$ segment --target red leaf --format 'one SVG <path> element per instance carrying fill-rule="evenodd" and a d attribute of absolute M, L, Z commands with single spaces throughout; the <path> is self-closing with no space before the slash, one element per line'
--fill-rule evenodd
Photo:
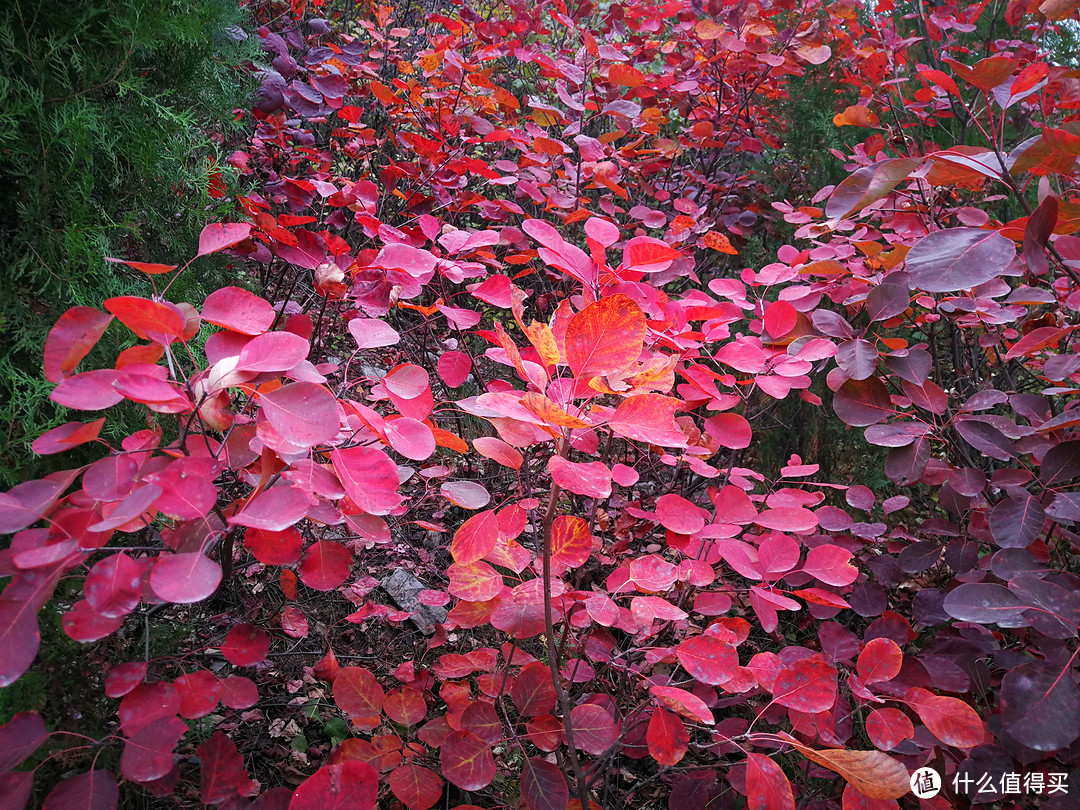
<path fill-rule="evenodd" d="M 17 714 L 7 723 L 0 727 L 0 773 L 10 770 L 20 764 L 38 748 L 49 735 L 44 722 L 38 713 L 21 712 Z"/>
<path fill-rule="evenodd" d="M 113 317 L 90 307 L 80 306 L 67 310 L 49 331 L 44 348 L 44 371 L 46 379 L 54 383 L 58 383 L 70 374 L 82 359 L 87 355 L 103 334 Z"/>
<path fill-rule="evenodd" d="M 338 433 L 340 427 L 337 401 L 333 394 L 320 385 L 309 382 L 295 382 L 283 386 L 267 394 L 261 394 L 259 399 L 263 413 L 277 432 L 289 443 L 306 449 L 330 440 Z"/>
<path fill-rule="evenodd" d="M 201 601 L 214 593 L 223 577 L 220 565 L 200 552 L 164 555 L 158 558 L 150 577 L 150 584 L 155 594 L 166 602 L 188 604 Z"/>
<path fill-rule="evenodd" d="M 667 529 L 678 534 L 688 535 L 695 534 L 701 531 L 711 516 L 707 511 L 697 506 L 681 496 L 669 493 L 661 496 L 656 502 L 656 519 Z"/>
<path fill-rule="evenodd" d="M 107 557 L 95 564 L 88 574 L 84 582 L 84 590 L 87 601 L 95 611 L 106 617 L 124 617 L 137 606 L 143 594 L 142 567 L 124 553 L 120 552 Z"/>
<path fill-rule="evenodd" d="M 388 776 L 388 783 L 393 794 L 410 810 L 427 810 L 438 802 L 443 792 L 443 781 L 436 773 L 419 765 L 409 762 L 398 767 Z"/>
<path fill-rule="evenodd" d="M 250 708 L 258 703 L 258 691 L 256 685 L 249 678 L 238 676 L 233 676 L 220 679 L 219 684 L 220 700 L 223 705 L 233 709 L 241 710 Z"/>
<path fill-rule="evenodd" d="M 81 373 L 67 377 L 51 392 L 49 398 L 53 401 L 65 407 L 77 410 L 102 410 L 118 403 L 124 399 L 124 395 L 113 386 L 119 374 L 113 369 L 99 369 Z"/>
<path fill-rule="evenodd" d="M 42 810 L 113 810 L 118 806 L 119 792 L 115 776 L 110 770 L 96 769 L 65 779 L 54 787 L 46 798 Z"/>
<path fill-rule="evenodd" d="M 611 472 L 603 462 L 573 463 L 556 454 L 548 458 L 548 468 L 556 484 L 569 491 L 586 497 L 603 499 L 611 496 Z"/>
<path fill-rule="evenodd" d="M 878 748 L 885 751 L 894 749 L 904 740 L 914 736 L 914 727 L 909 717 L 902 711 L 892 708 L 874 709 L 866 718 L 866 732 L 871 742 Z"/>
<path fill-rule="evenodd" d="M 439 358 L 437 366 L 439 375 L 449 388 L 457 388 L 465 382 L 472 368 L 472 360 L 468 354 L 458 351 L 446 351 Z"/>
<path fill-rule="evenodd" d="M 182 676 L 176 679 L 173 685 L 180 697 L 179 715 L 186 719 L 195 719 L 207 716 L 216 708 L 219 701 L 219 680 L 212 672 L 200 670 Z"/>
<path fill-rule="evenodd" d="M 482 560 L 467 564 L 453 562 L 447 569 L 450 581 L 447 592 L 458 598 L 470 602 L 484 602 L 499 596 L 504 586 L 503 577 L 493 568 Z"/>
<path fill-rule="evenodd" d="M 169 302 L 160 302 L 138 297 L 125 296 L 108 299 L 104 302 L 105 308 L 140 338 L 152 340 L 157 343 L 170 343 L 174 340 L 183 340 L 186 318 L 179 308 Z"/>
<path fill-rule="evenodd" d="M 408 687 L 399 687 L 386 694 L 383 706 L 383 710 L 390 719 L 405 726 L 411 726 L 419 724 L 427 715 L 427 705 L 421 693 L 415 689 Z M 473 705 L 487 705 L 478 703 Z"/>
<path fill-rule="evenodd" d="M 908 691 L 902 701 L 913 708 L 929 731 L 945 744 L 965 748 L 971 748 L 982 743 L 985 736 L 983 722 L 973 708 L 960 699 L 936 695 L 922 688 L 914 687 Z"/>
<path fill-rule="evenodd" d="M 378 774 L 369 764 L 353 760 L 343 762 L 322 767 L 297 788 L 287 810 L 375 810 L 378 791 Z"/>
<path fill-rule="evenodd" d="M 235 368 L 238 372 L 273 373 L 290 371 L 306 359 L 310 349 L 310 343 L 305 338 L 287 331 L 275 331 L 259 335 L 246 342 L 240 351 Z"/>
<path fill-rule="evenodd" d="M 363 667 L 348 666 L 340 669 L 334 681 L 334 701 L 353 721 L 371 728 L 377 727 L 385 696 L 384 691 L 372 673 Z"/>
<path fill-rule="evenodd" d="M 140 683 L 121 700 L 119 711 L 120 725 L 125 735 L 132 736 L 136 734 L 149 724 L 158 720 L 172 717 L 179 711 L 181 704 L 181 697 L 178 691 L 169 683 L 162 681 L 151 683 Z"/>
<path fill-rule="evenodd" d="M 570 799 L 570 792 L 563 773 L 556 765 L 538 757 L 526 759 L 522 767 L 520 787 L 522 799 L 528 810 L 567 810 Z"/>
<path fill-rule="evenodd" d="M 787 301 L 779 300 L 769 304 L 765 309 L 763 321 L 768 335 L 774 339 L 778 339 L 788 334 L 796 325 L 798 318 L 798 311 Z"/>
<path fill-rule="evenodd" d="M 99 640 L 109 635 L 117 630 L 123 622 L 123 617 L 105 617 L 93 609 L 86 600 L 80 600 L 62 617 L 62 626 L 66 634 L 74 640 L 87 643 Z"/>
<path fill-rule="evenodd" d="M 320 591 L 333 590 L 345 582 L 349 575 L 353 560 L 352 554 L 346 546 L 332 541 L 319 540 L 310 545 L 298 572 L 301 581 L 310 588 Z"/>
<path fill-rule="evenodd" d="M 796 810 L 790 783 L 783 771 L 773 760 L 763 754 L 748 754 L 746 769 L 746 780 L 747 810 Z"/>
<path fill-rule="evenodd" d="M 97 438 L 105 421 L 105 416 L 89 423 L 69 422 L 52 429 L 35 439 L 31 446 L 32 451 L 40 455 L 48 455 L 66 451 L 82 444 L 93 441 Z"/>
<path fill-rule="evenodd" d="M 568 324 L 565 335 L 565 357 L 575 375 L 580 378 L 610 374 L 627 367 L 639 359 L 645 334 L 645 318 L 639 306 L 625 295 L 617 294 L 602 298 L 575 315 Z"/>
<path fill-rule="evenodd" d="M 523 667 L 514 682 L 510 695 L 521 716 L 532 717 L 549 713 L 555 707 L 556 695 L 550 672 L 545 664 L 534 662 Z"/>
<path fill-rule="evenodd" d="M 218 729 L 205 743 L 197 747 L 200 766 L 200 797 L 203 804 L 220 804 L 236 796 L 252 796 L 258 792 L 259 786 L 248 777 L 243 758 L 228 735 Z"/>
<path fill-rule="evenodd" d="M 551 535 L 551 556 L 553 568 L 560 574 L 568 570 L 582 565 L 591 556 L 593 541 L 588 524 L 584 519 L 575 516 L 561 515 L 553 519 Z"/>
<path fill-rule="evenodd" d="M 241 511 L 228 518 L 229 523 L 269 531 L 283 531 L 291 527 L 304 517 L 311 507 L 311 496 L 297 487 L 286 485 L 277 485 L 260 493 L 243 507 Z"/>
<path fill-rule="evenodd" d="M 704 424 L 706 433 L 717 441 L 721 446 L 733 449 L 742 449 L 749 446 L 752 438 L 752 430 L 750 424 L 743 416 L 733 413 L 722 413 L 705 419 Z"/>
<path fill-rule="evenodd" d="M 681 641 L 676 651 L 679 662 L 691 677 L 702 683 L 710 685 L 720 685 L 731 679 L 734 675 L 738 666 L 738 656 L 736 651 L 730 644 L 712 636 L 697 636 Z"/>
<path fill-rule="evenodd" d="M 457 530 L 451 543 L 451 555 L 457 563 L 468 564 L 479 561 L 494 549 L 499 537 L 499 529 L 495 510 L 485 510 L 469 518 Z"/>
<path fill-rule="evenodd" d="M 656 394 L 642 394 L 628 397 L 621 402 L 608 422 L 608 426 L 617 434 L 629 439 L 641 441 L 666 447 L 686 447 L 686 437 L 674 420 L 674 414 L 683 404 L 680 400 Z"/>
<path fill-rule="evenodd" d="M 500 439 L 493 437 L 477 437 L 473 442 L 474 449 L 481 455 L 491 459 L 502 465 L 515 470 L 520 469 L 523 462 L 523 456 L 517 449 Z"/>
<path fill-rule="evenodd" d="M 150 275 L 163 274 L 176 269 L 177 265 L 172 265 L 132 261 L 109 257 L 104 257 L 104 261 L 112 263 L 123 264 Z"/>
<path fill-rule="evenodd" d="M 249 528 L 245 534 L 244 544 L 248 548 L 258 561 L 266 565 L 292 565 L 300 560 L 303 541 L 302 534 L 294 527 L 290 527 L 280 531 L 273 531 L 254 528 Z"/>
<path fill-rule="evenodd" d="M 574 731 L 575 746 L 595 756 L 603 755 L 619 738 L 619 730 L 609 712 L 599 705 L 586 703 L 574 707 L 571 711 L 571 719 Z"/>
<path fill-rule="evenodd" d="M 144 662 L 130 662 L 115 666 L 109 671 L 106 677 L 104 690 L 107 697 L 114 698 L 121 698 L 133 690 L 143 682 L 148 670 L 148 665 Z"/>
<path fill-rule="evenodd" d="M 120 762 L 120 770 L 124 777 L 136 782 L 150 782 L 165 776 L 173 769 L 173 750 L 180 739 L 188 730 L 187 724 L 175 717 L 168 717 L 154 721 L 126 739 Z"/>
<path fill-rule="evenodd" d="M 214 253 L 233 246 L 249 238 L 252 225 L 248 223 L 214 223 L 205 227 L 200 233 L 198 257 Z"/>
<path fill-rule="evenodd" d="M 646 733 L 646 742 L 650 754 L 659 764 L 670 767 L 679 763 L 688 751 L 689 735 L 682 721 L 673 713 L 658 707 L 653 712 Z"/>
<path fill-rule="evenodd" d="M 204 302 L 201 315 L 204 321 L 214 324 L 245 335 L 258 335 L 268 330 L 274 322 L 276 314 L 272 306 L 265 300 L 244 289 L 236 287 L 225 287 L 212 292 Z"/>
<path fill-rule="evenodd" d="M 651 694 L 659 701 L 683 717 L 707 725 L 713 725 L 715 721 L 711 712 L 701 698 L 688 691 L 679 688 L 651 685 L 650 690 Z"/>
<path fill-rule="evenodd" d="M 400 334 L 384 321 L 378 319 L 362 318 L 353 318 L 348 323 L 348 330 L 356 341 L 360 349 L 380 348 L 395 345 L 400 341 Z"/>
<path fill-rule="evenodd" d="M 496 773 L 496 766 L 490 745 L 471 732 L 462 730 L 453 732 L 445 738 L 440 749 L 440 762 L 443 776 L 459 788 L 470 791 L 479 790 L 490 784 Z"/>
<path fill-rule="evenodd" d="M 836 701 L 837 693 L 837 673 L 835 667 L 829 663 L 820 654 L 793 662 L 778 673 L 771 689 L 776 703 L 806 713 L 824 712 L 832 708 Z"/>
<path fill-rule="evenodd" d="M 899 674 L 903 661 L 903 654 L 899 646 L 893 640 L 883 637 L 877 637 L 868 642 L 860 653 L 857 663 L 857 673 L 865 684 L 877 683 L 891 680 Z"/>
<path fill-rule="evenodd" d="M 332 463 L 346 493 L 353 502 L 368 514 L 377 515 L 388 514 L 401 503 L 401 497 L 397 492 L 399 483 L 397 466 L 382 450 L 358 446 L 350 448 L 334 450 L 331 454 Z"/>
<path fill-rule="evenodd" d="M 249 623 L 244 623 L 236 626 L 228 633 L 220 649 L 227 661 L 237 666 L 253 666 L 265 660 L 270 649 L 271 641 L 269 634 Z"/>

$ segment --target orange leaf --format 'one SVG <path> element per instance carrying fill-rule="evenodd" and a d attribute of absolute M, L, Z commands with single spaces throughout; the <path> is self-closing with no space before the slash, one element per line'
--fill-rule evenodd
<path fill-rule="evenodd" d="M 645 317 L 639 306 L 625 295 L 618 294 L 603 298 L 585 308 L 572 318 L 566 329 L 565 348 L 567 362 L 578 378 L 608 374 L 621 370 L 638 360 L 642 349 L 645 333 Z"/>
<path fill-rule="evenodd" d="M 871 127 L 875 128 L 880 125 L 878 116 L 867 108 L 860 105 L 846 107 L 845 112 L 834 115 L 833 122 L 836 127 L 849 126 Z"/>
<path fill-rule="evenodd" d="M 810 760 L 838 774 L 865 796 L 874 799 L 897 799 L 907 794 L 910 789 L 909 775 L 906 767 L 896 759 L 880 751 L 860 751 L 841 749 L 815 750 L 789 739 L 789 744 Z"/>
<path fill-rule="evenodd" d="M 528 392 L 521 397 L 521 405 L 534 414 L 543 421 L 560 427 L 581 428 L 590 427 L 589 423 L 571 415 L 545 395 L 533 392 Z"/>
<path fill-rule="evenodd" d="M 703 238 L 705 246 L 722 253 L 733 255 L 737 255 L 738 251 L 733 247 L 728 238 L 724 235 L 714 231 L 709 231 Z"/>
<path fill-rule="evenodd" d="M 616 63 L 610 66 L 608 73 L 609 81 L 613 84 L 631 88 L 638 87 L 645 83 L 646 79 L 645 75 L 639 70 L 631 66 L 620 63 Z"/>

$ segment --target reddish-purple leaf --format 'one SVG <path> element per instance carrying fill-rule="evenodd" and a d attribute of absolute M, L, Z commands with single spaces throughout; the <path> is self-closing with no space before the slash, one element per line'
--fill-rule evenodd
<path fill-rule="evenodd" d="M 833 406 L 837 416 L 848 425 L 863 427 L 879 423 L 892 414 L 894 410 L 888 391 L 882 382 L 875 375 L 862 380 L 848 379 L 834 395 Z"/>
<path fill-rule="evenodd" d="M 338 433 L 339 427 L 338 405 L 335 397 L 325 387 L 309 382 L 294 382 L 259 397 L 262 411 L 275 430 L 289 443 L 306 449 L 330 440 Z"/>
<path fill-rule="evenodd" d="M 496 766 L 490 745 L 469 731 L 462 730 L 453 732 L 445 738 L 440 749 L 440 763 L 443 776 L 459 788 L 470 791 L 479 790 L 490 784 L 496 773 Z"/>
<path fill-rule="evenodd" d="M 331 454 L 332 463 L 347 495 L 355 504 L 370 515 L 387 515 L 401 503 L 401 497 L 398 493 L 399 478 L 396 465 L 383 451 L 373 448 L 358 446 L 350 448 L 334 450 Z"/>
<path fill-rule="evenodd" d="M 103 334 L 113 317 L 90 307 L 81 306 L 68 309 L 57 321 L 48 334 L 44 348 L 44 371 L 46 379 L 54 383 L 58 383 L 70 374 L 82 359 L 87 355 Z"/>
<path fill-rule="evenodd" d="M 31 446 L 32 451 L 40 455 L 48 455 L 66 451 L 82 444 L 93 441 L 97 438 L 105 421 L 105 416 L 89 423 L 75 422 L 69 422 L 52 429 L 35 439 Z"/>
<path fill-rule="evenodd" d="M 298 571 L 298 575 L 303 583 L 314 590 L 325 591 L 333 590 L 345 582 L 351 569 L 353 557 L 349 549 L 342 544 L 333 541 L 319 540 L 310 545 Z"/>
<path fill-rule="evenodd" d="M 774 700 L 781 705 L 803 712 L 810 713 L 829 711 L 837 700 L 837 673 L 835 667 L 819 654 L 794 662 L 780 671 L 775 680 L 772 689 Z"/>
<path fill-rule="evenodd" d="M 998 503 L 986 513 L 991 536 L 996 544 L 1002 548 L 1026 548 L 1040 536 L 1046 519 L 1046 514 L 1037 497 L 1026 494 L 1008 497 Z"/>
<path fill-rule="evenodd" d="M 595 756 L 603 755 L 618 739 L 619 731 L 610 713 L 599 705 L 587 703 L 573 707 L 570 715 L 574 730 L 575 746 Z"/>
<path fill-rule="evenodd" d="M 214 253 L 236 245 L 250 237 L 251 226 L 249 223 L 213 223 L 205 227 L 200 233 L 198 257 Z"/>
<path fill-rule="evenodd" d="M 209 715 L 216 708 L 219 701 L 219 680 L 213 673 L 205 670 L 199 670 L 182 676 L 174 681 L 173 685 L 180 697 L 179 715 L 187 719 L 195 719 Z"/>
<path fill-rule="evenodd" d="M 570 800 L 570 791 L 564 776 L 559 766 L 537 757 L 526 759 L 522 766 L 520 786 L 521 797 L 528 810 L 566 810 Z"/>
<path fill-rule="evenodd" d="M 269 634 L 251 624 L 244 623 L 236 626 L 227 635 L 220 649 L 226 660 L 237 666 L 253 666 L 265 660 L 270 649 L 271 641 Z"/>
<path fill-rule="evenodd" d="M 258 703 L 258 691 L 256 685 L 249 678 L 238 676 L 233 676 L 220 679 L 219 684 L 220 701 L 223 705 L 233 709 L 241 710 L 250 708 Z"/>
<path fill-rule="evenodd" d="M 378 348 L 396 345 L 400 340 L 400 334 L 384 321 L 378 319 L 364 318 L 353 318 L 348 323 L 348 330 L 356 341 L 360 349 Z"/>
<path fill-rule="evenodd" d="M 87 601 L 94 610 L 106 617 L 124 617 L 137 606 L 142 596 L 143 588 L 142 567 L 124 553 L 120 552 L 107 557 L 95 564 L 88 574 L 84 582 L 84 590 Z"/>
<path fill-rule="evenodd" d="M 162 555 L 158 558 L 150 577 L 150 583 L 154 593 L 164 601 L 182 604 L 199 602 L 213 594 L 221 580 L 222 572 L 220 565 L 200 552 Z"/>
<path fill-rule="evenodd" d="M 173 751 L 180 739 L 188 730 L 187 724 L 175 717 L 168 717 L 153 721 L 126 739 L 120 762 L 120 770 L 124 777 L 135 782 L 149 782 L 165 776 L 173 769 Z"/>
<path fill-rule="evenodd" d="M 1030 662 L 1006 672 L 1002 682 L 1000 696 L 1001 718 L 1006 730 L 1013 739 L 1030 748 L 1044 752 L 1058 751 L 1069 747 L 1080 735 L 1080 690 L 1071 676 L 1070 667 L 1062 668 L 1061 664 L 1051 665 L 1041 662 Z"/>
<path fill-rule="evenodd" d="M 491 500 L 491 496 L 485 485 L 472 481 L 451 481 L 443 484 L 440 488 L 440 494 L 456 505 L 465 509 L 474 510 L 484 508 Z"/>
<path fill-rule="evenodd" d="M 74 640 L 87 643 L 102 639 L 119 629 L 123 621 L 123 616 L 107 617 L 99 613 L 92 608 L 86 599 L 76 602 L 71 610 L 64 614 L 62 618 L 62 626 L 66 634 Z"/>
<path fill-rule="evenodd" d="M 289 810 L 375 810 L 378 791 L 378 774 L 368 763 L 353 760 L 348 760 L 322 767 L 297 788 L 289 805 Z"/>
<path fill-rule="evenodd" d="M 4 810 L 23 810 L 29 802 L 33 789 L 34 773 L 29 771 L 12 771 L 5 773 L 0 773 L 0 796 L 4 797 Z"/>
<path fill-rule="evenodd" d="M 604 463 L 598 461 L 583 463 L 571 462 L 560 456 L 554 455 L 548 459 L 548 469 L 554 482 L 564 489 L 579 495 L 596 499 L 604 499 L 611 495 L 611 472 Z"/>
<path fill-rule="evenodd" d="M 219 729 L 204 743 L 197 748 L 200 767 L 200 797 L 203 804 L 220 804 L 236 796 L 251 796 L 258 792 L 259 786 L 249 778 L 244 763 L 244 759 L 229 736 Z"/>
<path fill-rule="evenodd" d="M 244 534 L 244 546 L 248 548 L 258 561 L 266 565 L 292 565 L 300 561 L 303 542 L 303 537 L 295 527 L 290 527 L 280 531 L 273 531 L 254 528 L 249 528 Z"/>
<path fill-rule="evenodd" d="M 731 679 L 735 675 L 738 664 L 738 656 L 736 650 L 730 644 L 715 637 L 702 635 L 686 639 L 679 644 L 676 653 L 679 662 L 691 677 L 702 683 L 710 685 L 720 685 Z"/>
<path fill-rule="evenodd" d="M 435 772 L 411 762 L 407 762 L 390 773 L 388 783 L 393 794 L 410 810 L 427 810 L 438 802 L 443 792 L 443 781 Z"/>
<path fill-rule="evenodd" d="M 543 663 L 533 663 L 525 666 L 518 675 L 511 689 L 510 696 L 522 717 L 533 717 L 549 713 L 555 707 L 556 695 L 549 670 Z"/>
<path fill-rule="evenodd" d="M 20 764 L 44 742 L 49 733 L 39 713 L 19 712 L 7 723 L 0 727 L 0 773 L 10 770 Z"/>
<path fill-rule="evenodd" d="M 886 159 L 860 168 L 837 185 L 826 204 L 826 216 L 832 219 L 841 219 L 856 213 L 868 205 L 884 197 L 891 192 L 918 167 L 921 161 L 913 158 Z"/>
<path fill-rule="evenodd" d="M 653 711 L 646 732 L 646 741 L 649 753 L 660 765 L 671 767 L 677 765 L 688 751 L 689 734 L 684 724 L 677 715 L 663 708 L 656 707 Z"/>
<path fill-rule="evenodd" d="M 102 769 L 93 770 L 65 779 L 54 787 L 44 801 L 43 810 L 113 810 L 118 806 L 119 792 L 116 779 L 111 771 Z"/>
<path fill-rule="evenodd" d="M 790 782 L 781 767 L 770 758 L 764 755 L 752 753 L 747 756 L 746 771 L 747 810 L 796 810 Z"/>
<path fill-rule="evenodd" d="M 174 717 L 179 711 L 181 704 L 181 696 L 172 684 L 162 681 L 157 681 L 152 683 L 141 683 L 124 697 L 119 708 L 120 725 L 125 735 L 131 737 L 151 723 L 161 719 Z"/>
<path fill-rule="evenodd" d="M 129 662 L 114 666 L 109 671 L 105 679 L 104 689 L 106 696 L 114 699 L 123 697 L 132 691 L 144 681 L 148 670 L 148 664 L 144 662 Z"/>
<path fill-rule="evenodd" d="M 1007 269 L 1017 253 L 1013 241 L 994 230 L 959 227 L 934 232 L 922 238 L 907 254 L 906 264 L 913 285 L 927 292 L 949 292 L 971 288 L 997 277 Z"/>
<path fill-rule="evenodd" d="M 835 356 L 838 365 L 851 380 L 864 380 L 872 376 L 876 370 L 878 355 L 878 350 L 874 345 L 864 339 L 856 339 L 842 342 L 837 348 Z"/>
<path fill-rule="evenodd" d="M 258 335 L 245 343 L 239 354 L 235 368 L 235 371 L 261 373 L 277 373 L 290 371 L 306 359 L 310 349 L 310 343 L 301 336 L 285 331 L 275 331 Z"/>
<path fill-rule="evenodd" d="M 276 314 L 270 303 L 248 291 L 237 287 L 225 287 L 214 291 L 205 300 L 201 314 L 204 321 L 220 326 L 244 335 L 258 335 L 268 330 L 274 322 Z"/>

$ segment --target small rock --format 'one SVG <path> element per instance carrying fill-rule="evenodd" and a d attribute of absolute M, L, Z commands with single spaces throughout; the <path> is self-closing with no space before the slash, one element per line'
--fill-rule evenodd
<path fill-rule="evenodd" d="M 410 620 L 427 635 L 434 633 L 434 625 L 444 623 L 448 612 L 442 607 L 425 605 L 420 602 L 417 596 L 419 592 L 426 589 L 425 585 L 408 571 L 399 568 L 381 580 L 380 585 L 400 609 L 412 613 Z"/>

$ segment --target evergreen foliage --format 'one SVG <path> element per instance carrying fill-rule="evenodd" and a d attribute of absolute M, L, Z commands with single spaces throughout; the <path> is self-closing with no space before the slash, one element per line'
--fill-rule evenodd
<path fill-rule="evenodd" d="M 236 67 L 253 53 L 239 25 L 244 19 L 230 0 L 125 0 L 121 2 L 70 2 L 66 0 L 12 0 L 0 5 L 0 51 L 5 69 L 0 75 L 0 448 L 0 479 L 9 484 L 35 472 L 28 441 L 61 419 L 40 371 L 41 350 L 47 329 L 65 308 L 78 304 L 97 306 L 111 296 L 146 292 L 145 277 L 103 261 L 104 256 L 152 256 L 161 263 L 189 256 L 202 223 L 225 213 L 207 191 L 213 166 L 222 166 L 236 107 L 242 106 L 248 90 Z M 175 294 L 192 296 L 199 279 L 189 276 Z"/>

